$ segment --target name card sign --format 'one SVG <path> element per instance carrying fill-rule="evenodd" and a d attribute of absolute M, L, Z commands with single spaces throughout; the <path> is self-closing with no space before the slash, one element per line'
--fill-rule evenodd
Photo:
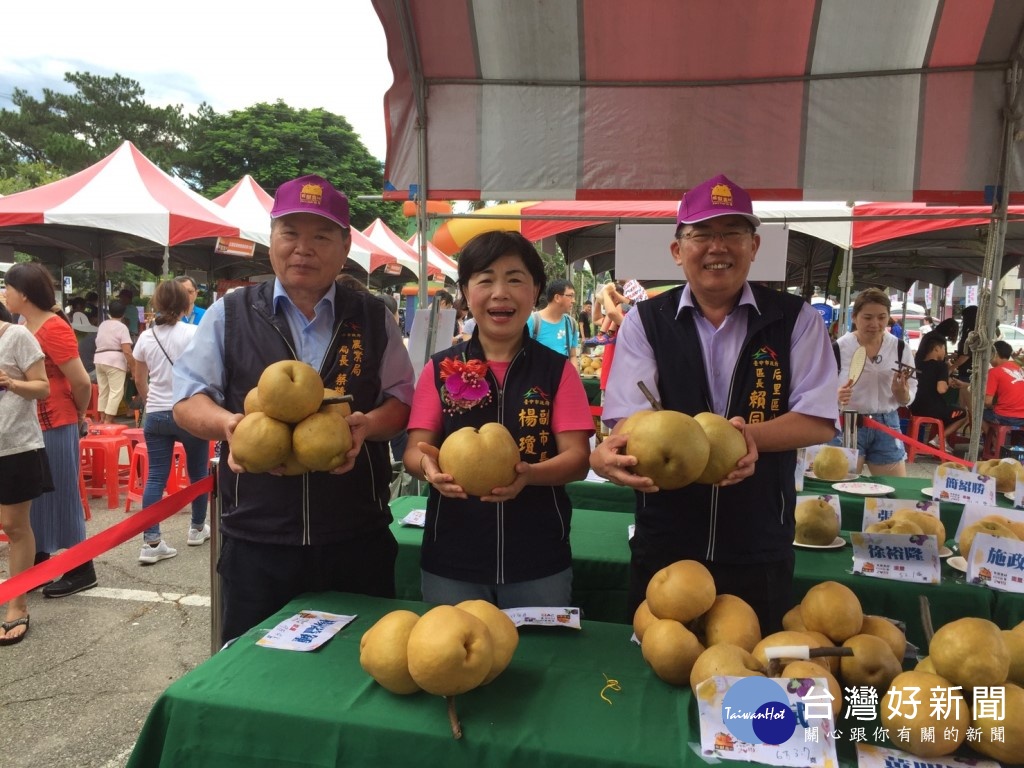
<path fill-rule="evenodd" d="M 580 609 L 576 607 L 522 607 L 503 610 L 517 627 L 526 626 L 537 626 L 571 628 L 577 630 L 581 629 L 581 620 Z"/>
<path fill-rule="evenodd" d="M 980 504 L 969 504 L 964 507 L 954 538 L 959 543 L 962 539 L 966 528 L 989 518 L 994 518 L 997 523 L 1004 526 L 1004 521 L 1011 521 L 1019 528 L 1024 529 L 1024 510 L 1003 508 Z M 966 552 L 959 553 L 966 557 Z"/>
<path fill-rule="evenodd" d="M 875 497 L 867 497 L 864 501 L 864 507 L 862 525 L 862 530 L 866 530 L 868 526 L 890 519 L 895 511 L 904 510 L 922 512 L 937 518 L 939 517 L 939 503 L 935 501 L 907 499 L 894 499 Z"/>
<path fill-rule="evenodd" d="M 979 475 L 968 470 L 959 470 L 940 466 L 935 471 L 933 482 L 933 498 L 940 501 L 964 504 L 971 503 L 978 503 L 992 506 L 996 505 L 996 478 L 987 476 Z"/>
<path fill-rule="evenodd" d="M 1011 493 L 1012 497 L 1012 501 L 1015 508 L 1024 508 L 1024 483 L 1018 478 L 1015 484 L 1015 488 Z"/>
<path fill-rule="evenodd" d="M 835 743 L 835 732 L 831 710 L 832 697 L 823 678 L 744 678 L 728 676 L 713 676 L 700 683 L 695 691 L 699 714 L 701 755 L 708 762 L 717 762 L 716 758 L 781 766 L 821 766 L 838 765 Z M 680 762 L 689 763 L 690 754 Z"/>
<path fill-rule="evenodd" d="M 855 574 L 885 579 L 937 585 L 941 580 L 941 573 L 937 537 L 933 535 L 911 534 L 878 534 L 855 532 L 851 534 L 854 563 L 853 570 Z"/>
<path fill-rule="evenodd" d="M 926 765 L 930 768 L 963 768 L 967 763 L 973 768 L 999 768 L 1000 764 L 995 761 L 976 758 L 973 754 L 969 762 L 951 755 L 946 757 L 928 757 L 925 761 L 905 751 L 859 742 L 856 744 L 857 756 L 857 764 L 859 768 L 891 768 L 895 766 L 921 766 Z M 893 734 L 893 738 L 899 738 L 899 734 Z M 987 733 L 984 738 L 989 738 Z"/>
<path fill-rule="evenodd" d="M 972 544 L 968 562 L 967 579 L 969 583 L 985 586 L 995 590 L 1020 593 L 1024 593 L 1024 541 L 1010 539 L 982 533 L 977 533 Z"/>

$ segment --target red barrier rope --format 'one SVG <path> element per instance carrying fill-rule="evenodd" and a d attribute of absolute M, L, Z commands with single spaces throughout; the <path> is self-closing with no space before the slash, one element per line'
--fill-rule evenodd
<path fill-rule="evenodd" d="M 926 453 L 935 456 L 944 461 L 951 461 L 968 467 L 973 469 L 973 464 L 970 462 L 939 449 L 915 440 L 869 417 L 865 416 L 863 419 L 863 425 L 886 433 L 907 444 L 916 445 L 918 453 Z"/>
<path fill-rule="evenodd" d="M 59 576 L 138 535 L 154 525 L 168 518 L 202 494 L 209 493 L 213 490 L 213 476 L 207 477 L 135 513 L 121 522 L 110 527 L 42 563 L 38 564 L 0 584 L 0 605 L 42 584 L 47 583 Z"/>

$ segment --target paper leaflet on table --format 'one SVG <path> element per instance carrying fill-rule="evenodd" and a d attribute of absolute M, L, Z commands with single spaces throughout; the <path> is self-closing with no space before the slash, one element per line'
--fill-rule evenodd
<path fill-rule="evenodd" d="M 425 524 L 426 509 L 413 509 L 400 520 L 400 525 L 424 528 Z"/>
<path fill-rule="evenodd" d="M 581 620 L 579 607 L 520 607 L 516 608 L 504 609 L 503 611 L 514 623 L 517 627 L 526 626 L 549 626 L 576 629 L 581 629 Z"/>
<path fill-rule="evenodd" d="M 587 475 L 583 481 L 590 482 L 596 482 L 605 483 L 609 481 L 605 478 L 599 475 L 592 469 L 589 469 Z"/>
<path fill-rule="evenodd" d="M 933 498 L 940 501 L 965 504 L 972 503 L 995 505 L 996 478 L 977 474 L 969 470 L 959 470 L 948 467 L 939 466 L 934 473 L 932 489 Z"/>
<path fill-rule="evenodd" d="M 905 766 L 926 765 L 930 768 L 963 768 L 966 764 L 973 768 L 1000 768 L 1000 764 L 995 761 L 985 759 L 972 755 L 969 762 L 955 756 L 919 758 L 909 753 L 898 750 L 859 742 L 856 746 L 857 752 L 857 768 L 893 768 L 893 766 Z"/>
<path fill-rule="evenodd" d="M 938 519 L 940 508 L 939 503 L 933 500 L 913 499 L 892 499 L 877 497 L 867 497 L 864 501 L 864 507 L 862 525 L 862 530 L 866 530 L 868 526 L 887 520 L 892 517 L 893 512 L 903 509 L 924 512 Z"/>
<path fill-rule="evenodd" d="M 838 766 L 831 706 L 832 698 L 824 678 L 749 678 L 716 676 L 699 683 L 694 693 L 699 712 L 701 752 L 706 761 L 716 758 L 785 766 Z M 758 737 L 754 730 L 769 722 L 777 722 L 781 720 L 794 728 L 779 745 L 757 743 Z M 742 738 L 749 730 L 749 739 Z"/>
<path fill-rule="evenodd" d="M 313 610 L 303 610 L 278 624 L 265 635 L 256 641 L 257 645 L 272 648 L 299 651 L 310 651 L 320 647 L 356 618 L 356 615 L 342 615 Z"/>
<path fill-rule="evenodd" d="M 938 584 L 941 580 L 941 562 L 938 554 L 939 544 L 935 535 L 852 532 L 850 537 L 853 548 L 853 574 L 871 577 L 928 584 Z"/>
<path fill-rule="evenodd" d="M 969 555 L 966 575 L 969 583 L 985 586 L 1000 591 L 1024 593 L 1024 541 L 995 536 L 979 532 L 974 538 Z"/>

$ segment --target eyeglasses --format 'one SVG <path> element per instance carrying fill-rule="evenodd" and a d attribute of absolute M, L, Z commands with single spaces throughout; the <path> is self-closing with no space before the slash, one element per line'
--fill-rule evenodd
<path fill-rule="evenodd" d="M 699 231 L 691 231 L 683 234 L 680 238 L 688 240 L 697 245 L 703 246 L 710 245 L 717 239 L 721 238 L 723 244 L 727 246 L 735 246 L 741 244 L 747 236 L 751 234 L 750 230 L 742 231 L 735 231 L 717 232 L 701 230 Z"/>
<path fill-rule="evenodd" d="M 571 294 L 565 293 L 561 295 L 563 296 L 563 297 L 571 300 L 575 300 L 575 294 Z"/>

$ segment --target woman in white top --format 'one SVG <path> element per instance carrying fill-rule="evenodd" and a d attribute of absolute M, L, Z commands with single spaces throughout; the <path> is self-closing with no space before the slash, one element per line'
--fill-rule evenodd
<path fill-rule="evenodd" d="M 32 500 L 53 488 L 35 401 L 48 397 L 50 389 L 44 362 L 44 354 L 38 342 L 29 330 L 11 322 L 12 318 L 6 307 L 0 304 L 0 523 L 9 540 L 9 576 L 15 576 L 33 566 L 35 551 L 35 540 L 30 521 L 30 509 Z M 29 618 L 26 593 L 8 602 L 4 620 L 0 626 L 0 645 L 10 645 L 20 642 L 28 632 Z"/>
<path fill-rule="evenodd" d="M 867 415 L 897 431 L 901 428 L 897 408 L 910 405 L 916 392 L 917 379 L 910 376 L 914 369 L 913 354 L 909 348 L 888 331 L 890 300 L 884 292 L 871 288 L 859 293 L 853 305 L 853 330 L 838 339 L 840 354 L 839 382 L 844 382 L 837 393 L 841 410 L 856 410 L 858 414 Z M 866 461 L 873 475 L 906 476 L 905 452 L 902 441 L 876 429 L 858 427 L 858 474 Z M 866 356 L 864 369 L 855 383 L 850 382 L 850 366 L 853 352 L 863 346 Z M 906 367 L 897 366 L 898 357 Z"/>
<path fill-rule="evenodd" d="M 124 395 L 126 377 L 132 372 L 133 366 L 131 339 L 127 325 L 123 322 L 126 306 L 117 300 L 110 302 L 109 309 L 110 318 L 101 323 L 98 328 L 94 358 L 98 388 L 98 396 L 97 409 L 103 413 L 103 423 L 113 423 Z"/>
<path fill-rule="evenodd" d="M 175 442 L 180 442 L 185 447 L 189 480 L 194 483 L 208 476 L 209 442 L 195 437 L 178 426 L 173 419 L 173 365 L 188 345 L 198 327 L 180 322 L 191 302 L 186 291 L 179 281 L 167 280 L 158 285 L 153 298 L 154 322 L 139 337 L 134 350 L 136 384 L 145 403 L 144 433 L 149 456 L 149 468 L 143 495 L 143 508 L 161 500 L 170 473 Z M 163 542 L 159 522 L 144 532 L 144 542 L 139 559 L 142 564 L 152 564 L 175 556 L 178 552 Z M 204 493 L 192 502 L 191 526 L 186 544 L 197 547 L 210 538 L 210 529 L 206 522 L 208 499 Z"/>

